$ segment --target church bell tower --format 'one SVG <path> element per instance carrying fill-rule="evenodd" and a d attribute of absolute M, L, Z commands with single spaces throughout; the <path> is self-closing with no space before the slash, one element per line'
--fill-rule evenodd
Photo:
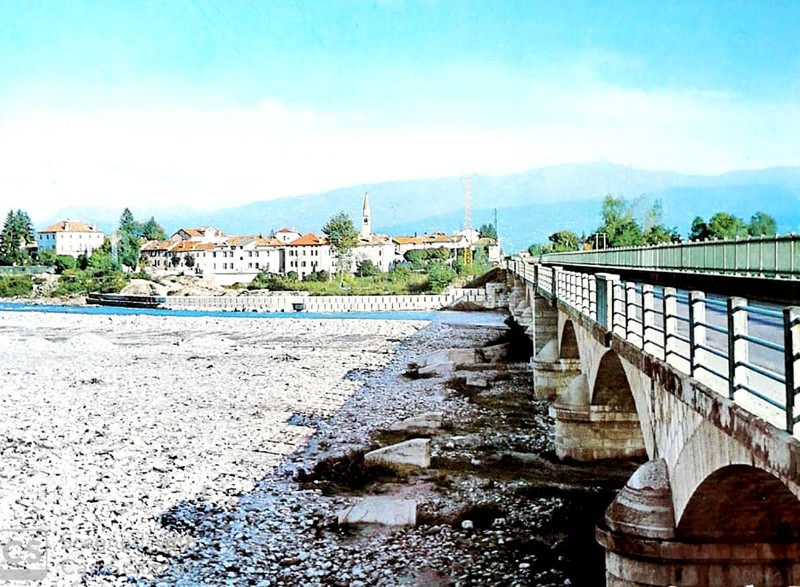
<path fill-rule="evenodd" d="M 365 193 L 363 206 L 361 226 L 360 239 L 366 241 L 370 241 L 372 236 L 371 219 L 371 214 L 369 202 L 368 193 Z"/>

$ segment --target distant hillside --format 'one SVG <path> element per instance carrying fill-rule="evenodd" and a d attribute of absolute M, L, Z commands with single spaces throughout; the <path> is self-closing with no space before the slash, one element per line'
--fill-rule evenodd
<path fill-rule="evenodd" d="M 675 226 L 685 236 L 694 217 L 700 215 L 707 219 L 721 209 L 748 220 L 754 212 L 761 210 L 775 216 L 781 232 L 800 231 L 800 168 L 775 168 L 758 171 L 737 171 L 713 177 L 687 176 L 675 172 L 642 170 L 608 163 L 563 165 L 500 177 L 476 175 L 472 179 L 473 223 L 475 227 L 493 220 L 493 209 L 497 209 L 499 230 L 507 251 L 521 250 L 532 243 L 546 241 L 550 233 L 567 228 L 580 234 L 592 232 L 599 224 L 602 198 L 609 193 L 632 201 L 639 198 L 642 210 L 661 198 L 666 226 Z M 302 231 L 318 231 L 334 213 L 343 210 L 359 220 L 364 191 L 370 194 L 374 231 L 398 235 L 439 231 L 451 232 L 463 226 L 464 179 L 454 178 L 396 182 L 354 186 L 323 193 L 263 201 L 240 207 L 205 212 L 184 208 L 145 210 L 130 206 L 137 219 L 145 220 L 153 215 L 170 233 L 183 226 L 213 225 L 230 234 L 266 234 L 283 226 L 290 226 Z M 115 228 L 123 208 L 63 210 L 41 225 L 70 216 L 96 223 L 106 231 Z"/>

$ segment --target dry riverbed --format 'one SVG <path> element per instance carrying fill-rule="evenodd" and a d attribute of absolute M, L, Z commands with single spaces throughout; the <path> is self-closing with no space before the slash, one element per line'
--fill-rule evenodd
<path fill-rule="evenodd" d="M 120 577 L 142 579 L 162 574 L 168 562 L 161 553 L 180 551 L 190 538 L 166 528 L 159 517 L 180 503 L 206 504 L 227 509 L 313 432 L 312 428 L 287 423 L 295 413 L 311 418 L 329 418 L 362 384 L 347 374 L 355 370 L 379 370 L 389 361 L 398 342 L 423 326 L 424 322 L 282 319 L 278 320 L 76 315 L 4 312 L 0 314 L 0 410 L 0 528 L 43 529 L 47 539 L 48 570 L 44 585 L 78 584 L 93 575 L 99 583 L 114 582 Z"/>
<path fill-rule="evenodd" d="M 493 325 L 337 320 L 104 317 L 0 313 L 0 367 L 3 375 L 1 439 L 5 468 L 0 470 L 0 528 L 45 528 L 50 556 L 45 584 L 267 585 L 584 585 L 604 582 L 602 551 L 593 540 L 594 522 L 634 470 L 636 463 L 620 462 L 583 466 L 558 463 L 552 453 L 552 424 L 545 404 L 533 398 L 523 352 L 529 345 L 495 320 Z M 432 436 L 432 469 L 373 478 L 350 464 L 343 475 L 319 473 L 321 460 L 337 465 L 344 454 L 356 459 L 360 451 L 404 440 L 408 435 L 387 430 L 393 422 L 429 411 L 444 412 L 444 427 Z M 418 526 L 403 528 L 337 526 L 337 513 L 360 497 L 377 494 L 417 499 Z M 408 367 L 438 349 L 480 347 L 511 340 L 509 362 L 419 378 Z M 488 385 L 469 385 L 476 375 Z"/>

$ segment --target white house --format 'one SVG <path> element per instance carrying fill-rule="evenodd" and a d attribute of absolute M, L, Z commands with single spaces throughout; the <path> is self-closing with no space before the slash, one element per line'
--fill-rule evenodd
<path fill-rule="evenodd" d="M 94 226 L 79 221 L 65 220 L 52 225 L 38 232 L 37 243 L 39 251 L 52 250 L 58 255 L 68 255 L 76 258 L 82 254 L 90 255 L 95 250 L 103 246 L 104 238 L 104 233 Z"/>
<path fill-rule="evenodd" d="M 284 268 L 285 274 L 295 272 L 300 280 L 312 273 L 325 271 L 331 274 L 335 272 L 335 262 L 329 243 L 325 238 L 311 232 L 285 245 L 285 264 Z"/>
<path fill-rule="evenodd" d="M 260 272 L 278 274 L 282 273 L 283 243 L 275 238 L 267 238 L 255 236 L 230 237 L 223 243 L 215 245 L 212 254 L 213 258 L 212 267 L 208 269 L 206 275 L 213 277 L 215 283 L 219 285 L 231 285 L 235 283 L 250 283 Z"/>

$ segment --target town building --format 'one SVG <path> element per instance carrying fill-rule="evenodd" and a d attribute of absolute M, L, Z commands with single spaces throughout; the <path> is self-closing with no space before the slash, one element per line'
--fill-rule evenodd
<path fill-rule="evenodd" d="M 287 244 L 300 238 L 302 234 L 296 230 L 284 227 L 275 232 L 274 237 L 284 244 Z"/>
<path fill-rule="evenodd" d="M 310 232 L 303 235 L 293 228 L 280 228 L 272 237 L 252 236 L 228 236 L 213 226 L 196 228 L 183 228 L 174 233 L 169 241 L 152 241 L 144 244 L 141 249 L 142 262 L 155 271 L 177 271 L 190 272 L 212 280 L 219 285 L 231 285 L 237 283 L 250 283 L 260 273 L 286 276 L 293 273 L 302 280 L 315 273 L 325 272 L 332 276 L 337 270 L 336 259 L 331 246 L 326 237 Z M 458 233 L 454 235 L 439 233 L 410 237 L 394 237 L 373 233 L 369 195 L 365 193 L 357 243 L 350 254 L 348 271 L 356 272 L 360 263 L 369 259 L 381 272 L 388 272 L 396 261 L 402 261 L 408 251 L 418 249 L 425 250 L 444 249 L 451 260 L 456 257 L 457 251 L 472 246 L 477 238 L 477 231 Z"/>
<path fill-rule="evenodd" d="M 393 237 L 396 253 L 398 257 L 403 258 L 406 253 L 412 250 L 425 250 L 446 249 L 454 258 L 458 250 L 464 250 L 472 246 L 468 237 L 464 234 L 448 235 L 439 232 L 431 234 L 424 234 L 419 236 L 407 237 L 403 236 L 399 237 Z"/>
<path fill-rule="evenodd" d="M 37 245 L 39 251 L 52 250 L 58 255 L 68 255 L 76 258 L 82 254 L 89 255 L 95 250 L 103 246 L 104 238 L 104 233 L 92 225 L 83 222 L 71 220 L 64 220 L 39 231 L 37 235 Z"/>
<path fill-rule="evenodd" d="M 312 273 L 326 272 L 330 275 L 336 272 L 336 263 L 327 239 L 312 232 L 311 232 L 285 245 L 285 275 L 294 272 L 302 280 Z"/>
<path fill-rule="evenodd" d="M 211 226 L 196 228 L 181 228 L 172 235 L 171 240 L 176 241 L 182 240 L 187 241 L 207 243 L 223 243 L 228 237 L 219 230 Z"/>

